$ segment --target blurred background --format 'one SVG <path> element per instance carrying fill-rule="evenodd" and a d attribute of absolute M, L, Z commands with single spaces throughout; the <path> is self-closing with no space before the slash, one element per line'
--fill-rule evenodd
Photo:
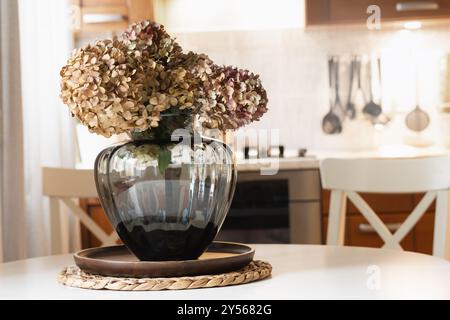
<path fill-rule="evenodd" d="M 45 166 L 92 168 L 95 157 L 101 149 L 120 138 L 105 139 L 91 134 L 71 119 L 68 109 L 59 100 L 59 72 L 73 49 L 99 39 L 109 38 L 122 31 L 132 22 L 149 19 L 159 22 L 175 37 L 184 49 L 205 52 L 218 64 L 230 64 L 249 69 L 260 75 L 268 92 L 270 110 L 262 121 L 251 125 L 247 129 L 279 129 L 279 143 L 287 153 L 312 155 L 339 152 L 361 152 L 379 150 L 384 154 L 421 154 L 450 147 L 450 3 L 446 1 L 396 1 L 392 0 L 362 1 L 332 0 L 131 0 L 0 0 L 1 61 L 0 65 L 1 129 L 1 182 L 2 239 L 6 244 L 3 254 L 5 261 L 49 253 L 48 199 L 42 196 L 41 168 Z M 69 219 L 65 225 L 70 238 L 66 247 L 75 248 L 80 244 L 78 223 Z M 337 113 L 340 129 L 331 133 L 325 127 L 325 117 L 329 112 Z M 364 108 L 371 100 L 383 109 L 373 115 Z M 345 108 L 351 99 L 354 104 L 354 117 L 349 116 Z M 344 106 L 335 108 L 337 94 Z M 255 147 L 257 141 L 250 141 L 248 148 Z"/>

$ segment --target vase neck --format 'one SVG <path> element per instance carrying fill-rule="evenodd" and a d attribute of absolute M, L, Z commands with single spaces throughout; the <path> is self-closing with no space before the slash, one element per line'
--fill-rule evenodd
<path fill-rule="evenodd" d="M 176 130 L 181 129 L 185 131 L 180 133 L 182 135 L 193 135 L 195 131 L 194 122 L 192 115 L 188 114 L 171 114 L 162 116 L 158 124 L 158 127 L 154 127 L 143 131 L 131 131 L 130 136 L 134 141 L 145 140 L 172 141 L 172 136 Z"/>

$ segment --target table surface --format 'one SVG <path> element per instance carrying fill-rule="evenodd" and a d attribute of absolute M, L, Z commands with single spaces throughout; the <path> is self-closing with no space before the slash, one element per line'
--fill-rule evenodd
<path fill-rule="evenodd" d="M 244 285 L 230 287 L 176 291 L 142 292 L 129 292 L 97 291 L 66 287 L 56 282 L 57 275 L 62 268 L 73 263 L 72 255 L 66 255 L 38 258 L 0 264 L 0 299 L 172 299 L 176 300 L 237 299 L 450 299 L 450 262 L 426 255 L 404 252 L 366 248 L 321 246 L 299 245 L 254 245 L 257 259 L 269 261 L 273 266 L 273 275 L 269 279 Z"/>

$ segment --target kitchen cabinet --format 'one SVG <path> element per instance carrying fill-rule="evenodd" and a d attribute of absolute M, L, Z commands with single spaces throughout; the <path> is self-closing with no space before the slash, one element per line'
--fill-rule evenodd
<path fill-rule="evenodd" d="M 146 19 L 153 19 L 154 15 L 153 0 L 73 0 L 73 4 L 76 9 L 75 11 L 77 24 L 74 35 L 78 38 L 88 35 L 103 33 L 114 33 L 126 29 L 129 24 Z"/>
<path fill-rule="evenodd" d="M 421 199 L 424 194 L 361 194 L 365 201 L 369 204 L 391 231 L 393 233 L 398 229 L 401 223 L 405 220 Z M 354 206 L 351 202 L 347 201 L 346 230 L 344 244 L 351 246 L 380 247 L 383 245 L 383 241 Z M 418 223 L 403 240 L 401 244 L 404 249 L 408 251 L 413 251 L 428 254 L 432 254 L 432 248 L 434 224 L 434 203 L 419 221 Z M 326 234 L 328 222 L 330 191 L 324 190 L 322 194 L 322 236 L 323 243 L 326 243 Z"/>
<path fill-rule="evenodd" d="M 414 251 L 426 254 L 432 254 L 433 239 L 434 221 L 434 213 L 426 213 L 419 221 L 417 225 L 415 226 L 414 231 L 415 241 L 414 245 L 415 245 Z"/>
<path fill-rule="evenodd" d="M 90 199 L 84 199 L 80 200 L 80 206 L 97 224 L 104 231 L 109 234 L 113 232 L 113 229 L 107 218 L 101 205 L 98 198 L 94 198 Z M 80 224 L 81 228 L 81 236 L 82 248 L 88 248 L 101 246 L 101 242 L 82 224 Z"/>
<path fill-rule="evenodd" d="M 362 215 L 355 215 L 348 218 L 348 223 L 349 243 L 354 246 L 373 247 L 382 247 L 384 243 L 367 221 Z M 380 214 L 379 216 L 391 232 L 395 232 L 406 218 L 408 214 L 402 213 L 398 214 Z M 412 230 L 401 242 L 401 245 L 404 250 L 410 251 L 414 251 L 414 235 Z"/>
<path fill-rule="evenodd" d="M 390 22 L 394 21 L 411 20 L 450 19 L 450 1 L 446 0 L 427 0 L 423 1 L 405 0 L 306 0 L 306 26 L 345 24 L 365 24 L 369 15 L 366 9 L 373 4 L 379 6 L 381 15 L 381 22 L 385 21 Z"/>

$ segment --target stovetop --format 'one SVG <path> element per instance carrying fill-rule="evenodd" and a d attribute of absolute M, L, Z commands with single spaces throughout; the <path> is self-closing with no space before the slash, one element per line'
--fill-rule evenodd
<path fill-rule="evenodd" d="M 290 160 L 294 159 L 297 160 L 305 158 L 310 158 L 308 159 L 315 158 L 308 154 L 308 150 L 305 148 L 297 149 L 287 149 L 283 146 L 275 146 L 277 147 L 272 147 L 267 150 L 260 150 L 255 147 L 246 147 L 241 151 L 236 152 L 237 159 L 240 161 L 245 160 L 254 160 L 265 161 L 278 160 L 276 161 L 285 160 Z"/>

